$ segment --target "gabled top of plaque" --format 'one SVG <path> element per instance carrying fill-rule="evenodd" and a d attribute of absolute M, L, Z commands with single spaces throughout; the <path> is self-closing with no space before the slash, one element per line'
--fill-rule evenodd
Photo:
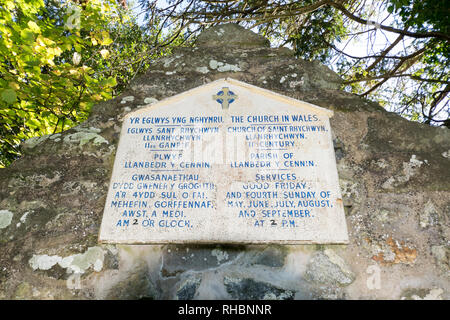
<path fill-rule="evenodd" d="M 227 78 L 209 83 L 129 113 L 124 119 L 105 207 L 99 238 L 102 243 L 156 244 L 163 243 L 271 243 L 295 244 L 316 243 L 349 243 L 338 178 L 329 118 L 333 115 L 332 111 L 235 80 Z"/>
<path fill-rule="evenodd" d="M 222 78 L 209 83 L 186 91 L 155 103 L 150 106 L 141 108 L 127 114 L 127 116 L 134 116 L 135 114 L 144 112 L 151 108 L 172 104 L 182 99 L 194 98 L 197 95 L 201 95 L 209 91 L 214 88 L 217 88 L 221 86 L 226 87 L 230 85 L 242 88 L 250 93 L 257 94 L 264 97 L 277 100 L 284 103 L 304 108 L 313 112 L 331 117 L 333 116 L 333 111 L 328 109 L 324 108 L 280 94 L 240 81 L 230 78 Z"/>

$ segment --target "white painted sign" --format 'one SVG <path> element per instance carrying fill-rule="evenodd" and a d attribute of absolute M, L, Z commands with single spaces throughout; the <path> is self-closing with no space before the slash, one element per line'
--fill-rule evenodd
<path fill-rule="evenodd" d="M 103 216 L 99 239 L 103 243 L 281 243 L 289 244 L 310 243 L 348 243 L 348 237 L 336 166 L 329 119 L 332 115 L 332 111 L 284 96 L 232 79 L 222 79 L 175 96 L 128 114 L 124 120 Z"/>

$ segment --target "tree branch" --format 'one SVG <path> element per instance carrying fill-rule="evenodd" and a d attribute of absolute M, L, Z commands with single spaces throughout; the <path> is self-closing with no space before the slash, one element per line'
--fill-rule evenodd
<path fill-rule="evenodd" d="M 370 66 L 366 68 L 367 73 L 368 72 L 374 68 L 379 62 L 385 58 L 386 54 L 390 52 L 404 37 L 404 35 L 402 34 L 397 37 L 397 38 L 391 45 L 380 53 L 380 57 L 377 58 Z M 405 32 L 406 30 L 408 28 L 405 28 Z"/>
<path fill-rule="evenodd" d="M 379 28 L 383 30 L 408 36 L 415 38 L 438 38 L 443 39 L 450 42 L 450 35 L 443 33 L 434 31 L 430 32 L 412 32 L 383 25 L 379 24 Z M 354 15 L 350 12 L 340 3 L 330 2 L 329 4 L 340 11 L 349 18 L 361 24 L 371 25 L 374 24 L 372 21 L 366 20 Z"/>

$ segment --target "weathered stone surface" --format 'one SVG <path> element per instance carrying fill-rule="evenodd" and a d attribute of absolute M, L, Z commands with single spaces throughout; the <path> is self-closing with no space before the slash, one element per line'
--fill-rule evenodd
<path fill-rule="evenodd" d="M 23 146 L 25 155 L 6 169 L 0 169 L 0 270 L 0 299 L 73 299 L 136 298 L 173 299 L 179 297 L 231 299 L 223 279 L 235 279 L 227 284 L 230 291 L 246 287 L 255 298 L 280 297 L 283 293 L 292 292 L 295 299 L 386 299 L 419 298 L 450 299 L 449 253 L 450 183 L 450 130 L 411 122 L 385 111 L 377 104 L 338 90 L 341 81 L 332 71 L 315 63 L 295 59 L 290 50 L 261 46 L 237 47 L 179 48 L 173 55 L 156 60 L 145 75 L 136 78 L 127 90 L 119 97 L 96 105 L 86 122 L 65 132 L 27 141 Z M 346 210 L 350 242 L 347 246 L 285 246 L 286 255 L 279 253 L 255 260 L 264 249 L 247 246 L 232 247 L 202 246 L 196 249 L 197 261 L 188 260 L 185 251 L 172 257 L 163 246 L 99 246 L 97 239 L 122 120 L 128 112 L 209 82 L 229 77 L 333 110 L 331 122 L 337 157 L 336 161 Z M 49 270 L 33 269 L 29 262 L 35 256 L 57 256 L 56 260 L 85 254 L 92 247 L 102 248 L 104 255 L 102 268 L 95 269 L 95 261 L 86 268 L 78 286 L 67 270 L 56 263 Z M 344 261 L 351 273 L 345 272 L 324 253 L 327 249 L 332 250 Z M 193 297 L 194 284 L 181 285 L 190 277 L 202 279 Z M 380 288 L 369 288 L 367 283 L 376 283 L 378 278 Z"/>
<path fill-rule="evenodd" d="M 312 258 L 308 266 L 304 277 L 309 281 L 320 284 L 335 285 L 346 286 L 354 282 L 355 276 L 343 259 L 336 254 L 333 250 L 328 249 L 323 252 L 317 252 Z"/>
<path fill-rule="evenodd" d="M 276 245 L 270 245 L 261 252 L 256 255 L 252 262 L 253 264 L 257 264 L 266 266 L 271 267 L 283 267 L 285 263 L 285 259 L 287 254 L 287 250 L 284 246 Z"/>
<path fill-rule="evenodd" d="M 217 28 L 211 28 L 204 31 L 197 39 L 196 44 L 198 47 L 227 48 L 233 47 L 244 48 L 251 48 L 270 47 L 270 43 L 267 39 L 244 28 L 236 24 L 231 23 L 229 24 L 224 24 Z"/>
<path fill-rule="evenodd" d="M 442 271 L 448 275 L 446 276 L 450 276 L 450 250 L 449 246 L 440 245 L 436 245 L 431 247 L 431 251 L 432 255 L 435 260 L 437 265 L 441 270 Z"/>
<path fill-rule="evenodd" d="M 439 288 L 434 288 L 430 289 L 408 289 L 403 292 L 402 295 L 401 299 L 404 300 L 443 300 L 442 296 L 441 296 L 443 292 L 443 289 Z"/>
<path fill-rule="evenodd" d="M 430 199 L 425 205 L 424 209 L 419 214 L 419 223 L 422 228 L 426 228 L 429 226 L 433 226 L 437 224 L 438 224 L 438 220 L 439 214 L 436 210 L 432 201 Z"/>
<path fill-rule="evenodd" d="M 200 285 L 201 281 L 201 278 L 195 277 L 190 277 L 184 281 L 180 284 L 178 289 L 176 293 L 176 298 L 179 300 L 192 300 L 195 296 L 197 290 Z"/>
<path fill-rule="evenodd" d="M 174 276 L 185 271 L 192 270 L 197 271 L 206 269 L 215 268 L 236 258 L 240 251 L 240 248 L 235 246 L 228 246 L 224 247 L 207 245 L 167 245 L 163 252 L 163 262 L 161 272 L 162 275 L 166 277 Z"/>
<path fill-rule="evenodd" d="M 159 294 L 156 289 L 155 285 L 152 281 L 149 274 L 148 270 L 143 266 L 139 268 L 127 278 L 122 280 L 110 289 L 106 299 L 137 300 L 153 300 L 159 298 Z"/>
<path fill-rule="evenodd" d="M 224 283 L 227 291 L 233 299 L 242 300 L 263 300 L 261 299 L 270 300 L 292 300 L 294 296 L 293 292 L 289 290 L 285 290 L 278 288 L 266 283 L 256 281 L 248 278 L 244 279 L 235 278 L 229 277 L 224 277 Z"/>

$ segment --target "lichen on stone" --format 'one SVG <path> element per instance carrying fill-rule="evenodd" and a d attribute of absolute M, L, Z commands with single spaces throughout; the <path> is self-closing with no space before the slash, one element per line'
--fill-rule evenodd
<path fill-rule="evenodd" d="M 34 270 L 48 270 L 57 265 L 65 269 L 69 273 L 83 274 L 90 268 L 98 272 L 102 270 L 103 266 L 104 257 L 105 253 L 103 249 L 99 247 L 92 247 L 87 249 L 87 251 L 81 254 L 76 254 L 65 257 L 54 255 L 50 256 L 45 254 L 43 255 L 34 255 L 29 261 L 30 266 Z"/>
<path fill-rule="evenodd" d="M 158 102 L 158 100 L 152 97 L 147 97 L 144 99 L 144 103 L 147 104 L 153 104 Z"/>
<path fill-rule="evenodd" d="M 417 249 L 405 243 L 405 241 L 399 241 L 394 239 L 390 236 L 384 241 L 374 242 L 372 243 L 373 253 L 372 259 L 378 262 L 383 265 L 403 264 L 412 265 L 416 260 L 418 254 Z"/>
<path fill-rule="evenodd" d="M 44 136 L 34 137 L 30 138 L 26 140 L 25 141 L 22 146 L 26 149 L 32 149 L 49 139 L 50 135 L 42 135 Z"/>
<path fill-rule="evenodd" d="M 217 69 L 217 71 L 222 72 L 232 71 L 236 72 L 241 71 L 240 67 L 237 65 L 233 65 L 215 60 L 213 59 L 209 61 L 209 67 L 212 69 Z"/>
<path fill-rule="evenodd" d="M 217 259 L 217 264 L 220 264 L 222 260 L 228 260 L 229 256 L 227 252 L 219 249 L 214 249 L 211 253 L 211 255 L 215 256 Z"/>
<path fill-rule="evenodd" d="M 133 97 L 135 96 L 127 96 L 123 97 L 120 103 L 122 104 L 126 104 L 128 102 L 133 102 L 135 98 Z"/>
<path fill-rule="evenodd" d="M 408 162 L 403 162 L 403 174 L 399 175 L 395 177 L 391 177 L 383 183 L 381 187 L 384 189 L 393 189 L 404 183 L 408 182 L 410 179 L 418 173 L 419 169 L 425 161 L 419 160 L 416 155 L 413 154 Z"/>
<path fill-rule="evenodd" d="M 88 143 L 92 143 L 93 145 L 110 144 L 107 140 L 98 134 L 101 130 L 96 128 L 91 127 L 89 128 L 84 128 L 80 127 L 75 129 L 76 133 L 69 134 L 64 137 L 63 142 L 70 144 L 78 144 L 79 147 L 81 147 Z"/>
<path fill-rule="evenodd" d="M 13 214 L 11 211 L 7 210 L 0 210 L 0 229 L 3 229 L 7 227 L 11 224 L 12 220 Z"/>
<path fill-rule="evenodd" d="M 438 223 L 438 219 L 439 215 L 435 207 L 434 203 L 430 200 L 425 204 L 425 207 L 420 211 L 419 216 L 419 223 L 421 228 L 427 228 L 427 227 L 436 225 Z"/>
<path fill-rule="evenodd" d="M 207 67 L 203 66 L 204 67 L 197 67 L 195 70 L 200 73 L 205 74 L 209 72 L 209 69 Z"/>

